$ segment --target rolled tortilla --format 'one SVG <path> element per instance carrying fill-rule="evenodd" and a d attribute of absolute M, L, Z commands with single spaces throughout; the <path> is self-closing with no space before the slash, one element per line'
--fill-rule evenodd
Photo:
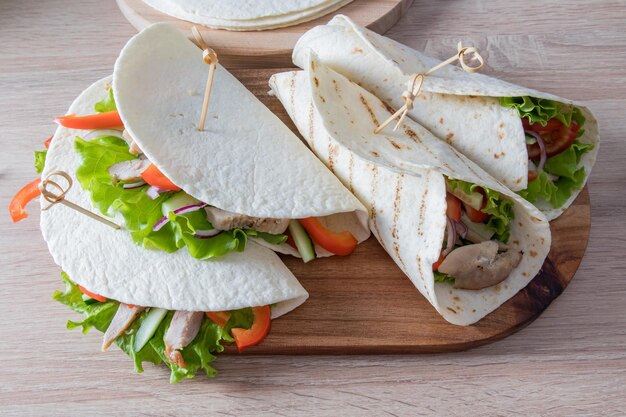
<path fill-rule="evenodd" d="M 201 261 L 194 259 L 184 249 L 171 254 L 145 249 L 134 244 L 129 232 L 124 229 L 116 230 L 60 204 L 41 213 L 41 229 L 55 262 L 77 283 L 102 296 L 128 304 L 165 308 L 171 310 L 210 311 L 223 311 L 255 306 L 273 305 L 272 315 L 277 318 L 303 303 L 309 297 L 307 292 L 272 251 L 250 243 L 244 253 L 232 252 L 213 261 Z M 48 151 L 42 178 L 57 170 L 63 170 L 75 178 L 75 172 L 82 162 L 80 156 L 74 149 L 74 138 L 86 132 L 58 127 Z M 105 86 L 112 80 L 108 77 L 93 84 L 76 99 L 67 113 L 88 114 L 93 112 L 93 104 L 107 96 Z M 77 180 L 66 196 L 68 200 L 96 213 L 89 193 L 83 190 Z M 123 225 L 125 220 L 119 214 L 113 221 Z M 41 205 L 50 204 L 42 198 Z"/>
<path fill-rule="evenodd" d="M 528 284 L 540 269 L 549 251 L 551 240 L 549 225 L 541 212 L 529 203 L 503 186 L 449 145 L 433 136 L 429 131 L 411 120 L 407 121 L 403 129 L 393 133 L 385 131 L 382 136 L 373 134 L 374 127 L 391 114 L 379 99 L 317 61 L 313 53 L 305 71 L 276 74 L 271 78 L 270 85 L 313 150 L 359 199 L 366 205 L 370 213 L 369 226 L 380 243 L 422 294 L 447 321 L 459 325 L 468 325 L 476 322 L 495 309 Z M 445 176 L 474 183 L 495 190 L 514 202 L 515 219 L 510 223 L 511 236 L 509 242 L 511 249 L 523 251 L 522 260 L 504 282 L 481 290 L 454 289 L 451 285 L 434 282 L 432 264 L 440 257 L 446 221 Z"/>
<path fill-rule="evenodd" d="M 296 25 L 305 22 L 321 17 L 334 11 L 353 1 L 351 0 L 291 0 L 278 2 L 266 0 L 257 1 L 241 0 L 230 1 L 222 0 L 143 0 L 149 6 L 165 14 L 215 29 L 221 29 L 235 31 L 250 31 L 267 30 Z"/>
<path fill-rule="evenodd" d="M 174 28 L 165 24 L 156 24 L 139 33 L 127 43 L 115 64 L 113 86 L 117 108 L 127 130 L 144 153 L 172 182 L 200 201 L 227 211 L 258 218 L 299 219 L 316 216 L 333 231 L 350 231 L 359 243 L 369 238 L 366 209 L 282 122 L 233 76 L 219 64 L 216 72 L 204 131 L 197 130 L 208 69 L 202 58 L 202 51 Z M 276 250 L 297 255 L 286 243 Z M 317 247 L 317 255 L 323 256 L 331 254 Z"/>
<path fill-rule="evenodd" d="M 409 116 L 474 161 L 495 178 L 515 192 L 527 188 L 528 159 L 522 122 L 515 109 L 502 107 L 498 97 L 528 96 L 548 99 L 567 104 L 573 104 L 580 108 L 586 120 L 584 127 L 586 133 L 577 140 L 583 143 L 593 144 L 594 148 L 582 156 L 579 167 L 584 167 L 587 178 L 595 162 L 599 146 L 599 135 L 597 121 L 589 109 L 582 105 L 560 97 L 519 86 L 480 74 L 470 74 L 453 65 L 449 65 L 426 77 L 420 93 Z M 322 62 L 374 94 L 391 107 L 398 108 L 403 105 L 402 95 L 412 74 L 424 72 L 441 62 L 406 46 L 359 26 L 346 16 L 337 15 L 327 25 L 315 27 L 301 37 L 294 49 L 293 58 L 297 66 L 304 67 L 307 63 L 308 50 L 313 50 Z M 556 218 L 569 207 L 579 193 L 578 188 L 562 207 L 556 208 L 544 201 L 539 201 L 535 204 L 544 212 L 549 220 Z"/>

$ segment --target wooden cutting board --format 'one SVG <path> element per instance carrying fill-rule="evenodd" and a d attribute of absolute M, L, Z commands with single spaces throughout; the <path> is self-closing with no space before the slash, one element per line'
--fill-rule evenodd
<path fill-rule="evenodd" d="M 272 322 L 271 332 L 261 345 L 249 349 L 245 354 L 349 354 L 418 353 L 462 350 L 482 345 L 505 337 L 519 330 L 537 318 L 555 298 L 560 295 L 572 279 L 581 262 L 588 242 L 591 223 L 589 194 L 586 187 L 566 213 L 551 223 L 552 237 L 551 251 L 540 272 L 529 285 L 494 312 L 473 326 L 461 327 L 447 323 L 423 297 L 382 248 L 374 237 L 359 246 L 351 256 L 324 258 L 305 265 L 300 259 L 284 256 L 283 260 L 310 294 L 310 298 L 296 310 Z M 254 69 L 232 70 L 234 75 L 295 132 L 298 132 L 277 98 L 268 95 L 268 79 L 274 73 L 288 70 Z M 236 352 L 230 346 L 228 352 Z"/>
<path fill-rule="evenodd" d="M 412 4 L 414 0 L 356 0 L 332 13 L 314 20 L 290 27 L 265 31 L 237 32 L 221 30 L 213 30 L 199 25 L 195 25 L 201 30 L 206 41 L 218 54 L 221 63 L 230 68 L 275 68 L 291 66 L 291 52 L 298 38 L 305 32 L 315 26 L 325 24 L 336 14 L 344 14 L 355 20 L 359 24 L 379 33 L 384 33 L 394 25 Z M 156 22 L 166 22 L 175 26 L 188 36 L 194 24 L 162 13 L 145 4 L 142 0 L 117 0 L 117 4 L 128 21 L 136 28 L 140 30 Z"/>

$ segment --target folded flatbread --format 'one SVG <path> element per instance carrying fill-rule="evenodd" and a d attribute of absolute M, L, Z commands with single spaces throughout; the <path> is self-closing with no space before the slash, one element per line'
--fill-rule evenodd
<path fill-rule="evenodd" d="M 548 223 L 542 213 L 529 203 L 497 182 L 478 166 L 414 121 L 408 120 L 398 132 L 385 131 L 380 136 L 373 133 L 375 127 L 391 114 L 386 105 L 373 95 L 322 64 L 312 53 L 302 71 L 277 74 L 269 80 L 273 91 L 283 104 L 299 130 L 313 150 L 359 199 L 366 205 L 370 212 L 370 228 L 388 253 L 424 296 L 447 321 L 460 325 L 472 324 L 494 310 L 528 284 L 541 267 L 550 247 L 551 239 Z M 432 265 L 439 259 L 446 226 L 446 178 L 470 182 L 495 191 L 513 202 L 514 219 L 510 225 L 509 250 L 522 251 L 522 260 L 501 284 L 478 290 L 457 289 L 446 283 L 435 282 Z"/>
<path fill-rule="evenodd" d="M 457 67 L 449 65 L 426 77 L 413 109 L 407 115 L 464 154 L 509 188 L 527 196 L 545 213 L 549 220 L 558 217 L 574 200 L 584 185 L 595 161 L 599 145 L 599 133 L 596 119 L 588 108 L 567 99 L 519 86 L 480 74 L 470 74 Z M 397 109 L 403 105 L 402 96 L 412 75 L 429 69 L 441 62 L 357 25 L 346 16 L 337 15 L 327 25 L 315 27 L 301 37 L 294 49 L 293 58 L 297 66 L 304 67 L 307 63 L 308 51 L 313 50 L 322 62 L 374 94 L 389 106 Z M 523 124 L 517 109 L 501 105 L 502 98 L 516 98 L 511 103 L 524 97 L 555 102 L 557 107 L 570 111 L 577 107 L 585 120 L 577 139 L 585 153 L 568 155 L 575 159 L 566 173 L 562 164 L 548 162 L 546 169 L 551 167 L 553 175 L 540 177 L 542 183 L 529 184 L 529 161 Z M 529 196 L 550 194 L 551 202 Z M 531 107 L 528 112 L 544 111 L 540 106 Z M 559 189 L 553 187 L 547 180 L 553 181 Z M 559 174 L 562 181 L 554 180 Z"/>
<path fill-rule="evenodd" d="M 281 1 L 259 0 L 252 1 L 246 0 L 143 0 L 146 4 L 159 11 L 168 15 L 212 28 L 236 31 L 253 31 L 274 29 L 298 24 L 312 20 L 333 12 L 351 2 L 353 0 L 289 0 Z"/>
<path fill-rule="evenodd" d="M 202 261 L 192 258 L 185 249 L 169 254 L 136 246 L 127 230 L 116 230 L 60 204 L 41 213 L 41 230 L 56 263 L 77 283 L 102 296 L 128 304 L 164 308 L 170 310 L 219 311 L 274 304 L 273 315 L 277 317 L 300 305 L 309 295 L 274 252 L 251 243 L 243 253 L 232 252 L 214 261 Z M 42 179 L 58 169 L 69 173 L 72 177 L 82 163 L 80 155 L 75 150 L 75 136 L 84 136 L 85 132 L 59 126 L 49 147 Z M 84 91 L 69 108 L 69 113 L 86 114 L 93 112 L 93 105 L 107 96 L 106 85 L 112 80 L 108 77 L 95 83 Z M 66 195 L 66 199 L 92 211 L 97 212 L 88 193 L 76 182 Z M 112 220 L 123 225 L 125 220 L 119 215 Z M 50 204 L 42 198 L 42 207 Z"/>
<path fill-rule="evenodd" d="M 197 199 L 219 209 L 255 218 L 298 219 L 317 217 L 332 231 L 349 231 L 360 243 L 369 237 L 366 209 L 282 122 L 233 76 L 219 64 L 216 72 L 204 131 L 197 130 L 208 66 L 202 61 L 202 51 L 174 28 L 165 24 L 155 24 L 131 39 L 123 49 L 115 65 L 113 87 L 117 108 L 128 132 L 142 151 L 172 182 Z M 298 256 L 298 252 L 285 243 L 279 246 L 273 245 L 273 250 Z M 320 247 L 316 247 L 317 256 L 331 255 Z"/>

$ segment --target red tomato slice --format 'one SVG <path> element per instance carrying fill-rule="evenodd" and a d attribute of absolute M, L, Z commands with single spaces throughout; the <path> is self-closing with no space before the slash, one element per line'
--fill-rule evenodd
<path fill-rule="evenodd" d="M 447 203 L 446 215 L 452 219 L 456 221 L 460 221 L 462 213 L 461 210 L 461 201 L 456 197 L 450 193 L 446 193 L 446 205 Z"/>
<path fill-rule="evenodd" d="M 82 293 L 100 302 L 106 302 L 107 300 L 106 298 L 97 294 L 90 292 L 80 285 L 78 286 Z"/>
<path fill-rule="evenodd" d="M 254 314 L 254 321 L 252 325 L 249 329 L 237 328 L 233 328 L 231 332 L 237 346 L 239 352 L 241 352 L 247 348 L 258 344 L 266 337 L 269 332 L 271 320 L 271 315 L 270 306 L 253 307 L 252 310 Z"/>
<path fill-rule="evenodd" d="M 537 172 L 535 171 L 530 171 L 529 169 L 528 174 L 528 181 L 530 182 L 535 180 L 538 176 Z"/>
<path fill-rule="evenodd" d="M 36 178 L 36 179 L 27 184 L 16 193 L 9 205 L 10 215 L 14 223 L 26 218 L 28 215 L 25 210 L 27 204 L 41 193 L 38 187 L 40 182 L 40 178 Z"/>
<path fill-rule="evenodd" d="M 181 188 L 177 186 L 173 183 L 164 175 L 161 172 L 154 164 L 150 164 L 141 174 L 142 178 L 149 184 L 158 188 L 164 191 L 179 191 Z"/>
<path fill-rule="evenodd" d="M 227 311 L 215 311 L 213 312 L 206 312 L 207 317 L 217 324 L 222 327 L 224 327 L 230 319 L 231 313 Z"/>
<path fill-rule="evenodd" d="M 334 232 L 327 229 L 321 224 L 317 218 L 313 217 L 298 220 L 307 232 L 313 241 L 326 250 L 336 255 L 342 256 L 346 256 L 352 253 L 356 247 L 358 242 L 351 233 L 347 231 L 339 232 Z"/>
<path fill-rule="evenodd" d="M 550 119 L 544 127 L 539 123 L 531 124 L 527 118 L 523 118 L 522 121 L 523 127 L 525 131 L 532 131 L 541 134 L 552 132 L 556 130 L 562 126 L 562 123 L 558 119 L 554 118 Z"/>
<path fill-rule="evenodd" d="M 539 134 L 545 143 L 547 156 L 550 157 L 557 155 L 569 148 L 576 138 L 580 127 L 576 122 L 572 121 L 569 127 L 565 125 L 556 119 L 551 119 L 546 127 L 542 127 L 537 123 L 533 125 L 529 125 L 531 130 Z M 529 159 L 534 160 L 539 160 L 541 155 L 539 144 L 535 143 L 527 146 Z M 547 130 L 548 127 L 553 130 Z M 553 127 L 559 125 L 555 128 Z"/>
<path fill-rule="evenodd" d="M 64 127 L 75 129 L 89 130 L 113 128 L 123 127 L 123 122 L 118 112 L 116 111 L 112 111 L 110 112 L 106 112 L 83 116 L 70 115 L 58 117 L 54 119 L 56 123 Z"/>

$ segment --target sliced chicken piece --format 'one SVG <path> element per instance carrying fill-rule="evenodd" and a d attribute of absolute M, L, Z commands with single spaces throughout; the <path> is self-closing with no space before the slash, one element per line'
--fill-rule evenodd
<path fill-rule="evenodd" d="M 171 321 L 164 339 L 166 347 L 165 354 L 170 361 L 181 367 L 187 367 L 180 351 L 182 349 L 192 342 L 198 333 L 204 316 L 204 312 L 198 311 L 176 311 Z"/>
<path fill-rule="evenodd" d="M 264 232 L 272 234 L 283 234 L 289 225 L 289 219 L 257 218 L 226 211 L 215 207 L 206 207 L 207 217 L 213 227 L 219 230 L 230 230 L 234 228 L 242 228 L 253 229 L 260 232 Z"/>
<path fill-rule="evenodd" d="M 115 340 L 122 335 L 144 309 L 146 307 L 136 306 L 130 306 L 121 302 L 118 309 L 109 326 L 103 336 L 102 351 L 106 351 Z"/>
<path fill-rule="evenodd" d="M 143 154 L 143 153 L 134 140 L 128 131 L 125 129 L 122 133 L 122 138 L 128 143 L 129 147 L 129 151 L 130 153 L 135 155 L 139 155 Z"/>
<path fill-rule="evenodd" d="M 486 241 L 481 243 L 463 246 L 452 251 L 444 260 L 439 267 L 438 271 L 449 275 L 455 278 L 454 288 L 462 289 L 477 290 L 489 287 L 498 284 L 507 278 L 514 268 L 518 266 L 522 258 L 522 252 L 510 249 L 502 253 L 498 253 L 499 244 L 495 241 Z"/>
<path fill-rule="evenodd" d="M 151 163 L 148 159 L 142 158 L 119 162 L 109 167 L 108 171 L 114 181 L 138 181 L 142 179 L 141 174 Z"/>

